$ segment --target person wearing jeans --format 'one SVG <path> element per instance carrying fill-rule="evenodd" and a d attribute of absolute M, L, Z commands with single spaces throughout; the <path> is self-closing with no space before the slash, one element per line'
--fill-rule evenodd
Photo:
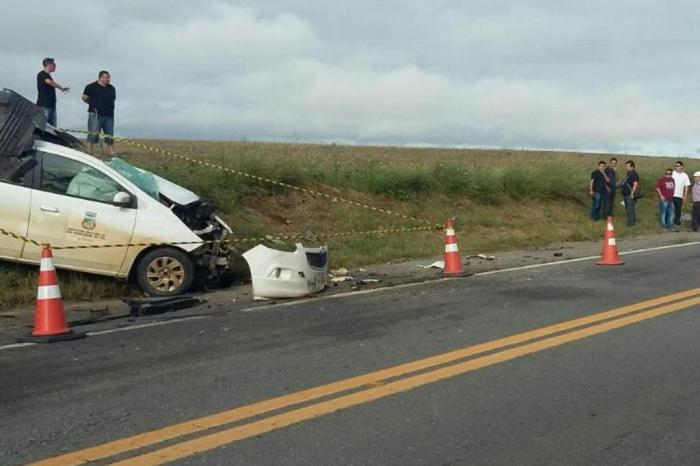
<path fill-rule="evenodd" d="M 681 225 L 682 207 L 684 202 L 687 197 L 688 190 L 691 185 L 688 175 L 684 171 L 684 165 L 682 161 L 677 161 L 675 164 L 675 169 L 672 175 L 675 183 L 675 187 L 673 200 L 674 208 L 674 225 Z"/>
<path fill-rule="evenodd" d="M 620 184 L 620 189 L 623 196 L 627 220 L 627 226 L 634 226 L 636 223 L 636 199 L 635 194 L 639 189 L 639 177 L 635 169 L 635 161 L 629 160 L 623 165 L 626 172 L 626 176 Z"/>
<path fill-rule="evenodd" d="M 114 118 L 112 117 L 100 115 L 96 112 L 90 112 L 88 116 L 88 143 L 91 150 L 93 145 L 99 143 L 99 135 L 101 131 L 104 135 L 104 139 L 109 155 L 115 155 L 113 148 L 113 141 L 112 137 L 114 134 Z"/>
<path fill-rule="evenodd" d="M 36 105 L 41 108 L 45 115 L 49 124 L 55 127 L 57 126 L 56 95 L 56 89 L 60 90 L 64 93 L 69 92 L 70 88 L 62 86 L 54 80 L 51 74 L 56 70 L 56 64 L 54 58 L 46 58 L 42 61 L 43 69 L 37 75 L 37 89 L 38 95 Z"/>
<path fill-rule="evenodd" d="M 614 208 L 617 185 L 617 165 L 618 161 L 616 157 L 612 157 L 610 160 L 608 165 L 604 172 L 608 180 L 605 196 L 604 209 L 604 217 L 609 217 L 614 216 Z"/>
<path fill-rule="evenodd" d="M 656 185 L 656 190 L 659 197 L 659 218 L 662 229 L 667 230 L 673 230 L 673 215 L 674 211 L 673 198 L 675 187 L 675 182 L 672 175 L 672 171 L 669 167 L 665 172 L 665 175 L 657 180 Z"/>
<path fill-rule="evenodd" d="M 592 199 L 592 203 L 590 215 L 592 220 L 596 221 L 600 220 L 601 216 L 603 215 L 606 192 L 608 188 L 609 180 L 605 174 L 606 163 L 604 161 L 600 161 L 596 170 L 594 170 L 591 174 L 589 185 L 589 193 Z"/>

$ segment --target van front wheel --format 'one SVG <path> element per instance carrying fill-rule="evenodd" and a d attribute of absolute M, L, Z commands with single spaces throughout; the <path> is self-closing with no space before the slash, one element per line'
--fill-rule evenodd
<path fill-rule="evenodd" d="M 149 252 L 142 257 L 137 267 L 137 280 L 140 287 L 150 296 L 172 296 L 186 293 L 192 286 L 194 279 L 194 267 L 188 255 L 182 251 L 169 248 L 158 248 Z"/>

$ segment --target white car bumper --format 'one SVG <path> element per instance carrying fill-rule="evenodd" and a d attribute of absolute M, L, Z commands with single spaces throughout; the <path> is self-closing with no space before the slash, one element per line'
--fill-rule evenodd
<path fill-rule="evenodd" d="M 288 252 L 271 249 L 263 245 L 259 245 L 242 254 L 250 268 L 254 295 L 255 299 L 295 298 L 305 296 L 323 290 L 326 285 L 328 264 L 327 247 L 307 248 L 298 243 L 294 252 Z"/>

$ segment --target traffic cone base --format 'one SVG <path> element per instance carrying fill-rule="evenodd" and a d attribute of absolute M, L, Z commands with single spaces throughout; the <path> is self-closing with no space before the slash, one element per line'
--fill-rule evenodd
<path fill-rule="evenodd" d="M 443 272 L 442 276 L 446 278 L 463 277 L 468 277 L 474 275 L 474 273 L 472 272 L 463 271 L 461 272 L 453 272 L 447 273 Z"/>
<path fill-rule="evenodd" d="M 66 333 L 55 335 L 38 336 L 30 335 L 23 336 L 18 338 L 17 341 L 23 343 L 51 343 L 55 342 L 73 340 L 83 338 L 87 335 L 83 332 L 77 332 L 70 330 Z"/>

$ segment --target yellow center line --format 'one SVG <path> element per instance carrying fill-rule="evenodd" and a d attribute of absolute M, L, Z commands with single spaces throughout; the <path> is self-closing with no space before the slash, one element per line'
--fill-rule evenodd
<path fill-rule="evenodd" d="M 230 443 L 283 428 L 298 423 L 351 407 L 383 398 L 493 365 L 596 335 L 636 323 L 695 306 L 700 304 L 700 298 L 695 298 L 603 323 L 484 356 L 379 386 L 270 417 L 244 425 L 194 439 L 122 461 L 113 464 L 121 466 L 159 465 L 202 453 Z"/>
<path fill-rule="evenodd" d="M 700 294 L 700 287 L 682 292 L 668 295 L 607 311 L 521 333 L 507 337 L 437 355 L 300 391 L 180 423 L 47 459 L 33 464 L 46 466 L 77 465 L 102 459 L 202 431 L 320 398 L 380 382 L 472 356 L 584 326 L 687 298 Z"/>

